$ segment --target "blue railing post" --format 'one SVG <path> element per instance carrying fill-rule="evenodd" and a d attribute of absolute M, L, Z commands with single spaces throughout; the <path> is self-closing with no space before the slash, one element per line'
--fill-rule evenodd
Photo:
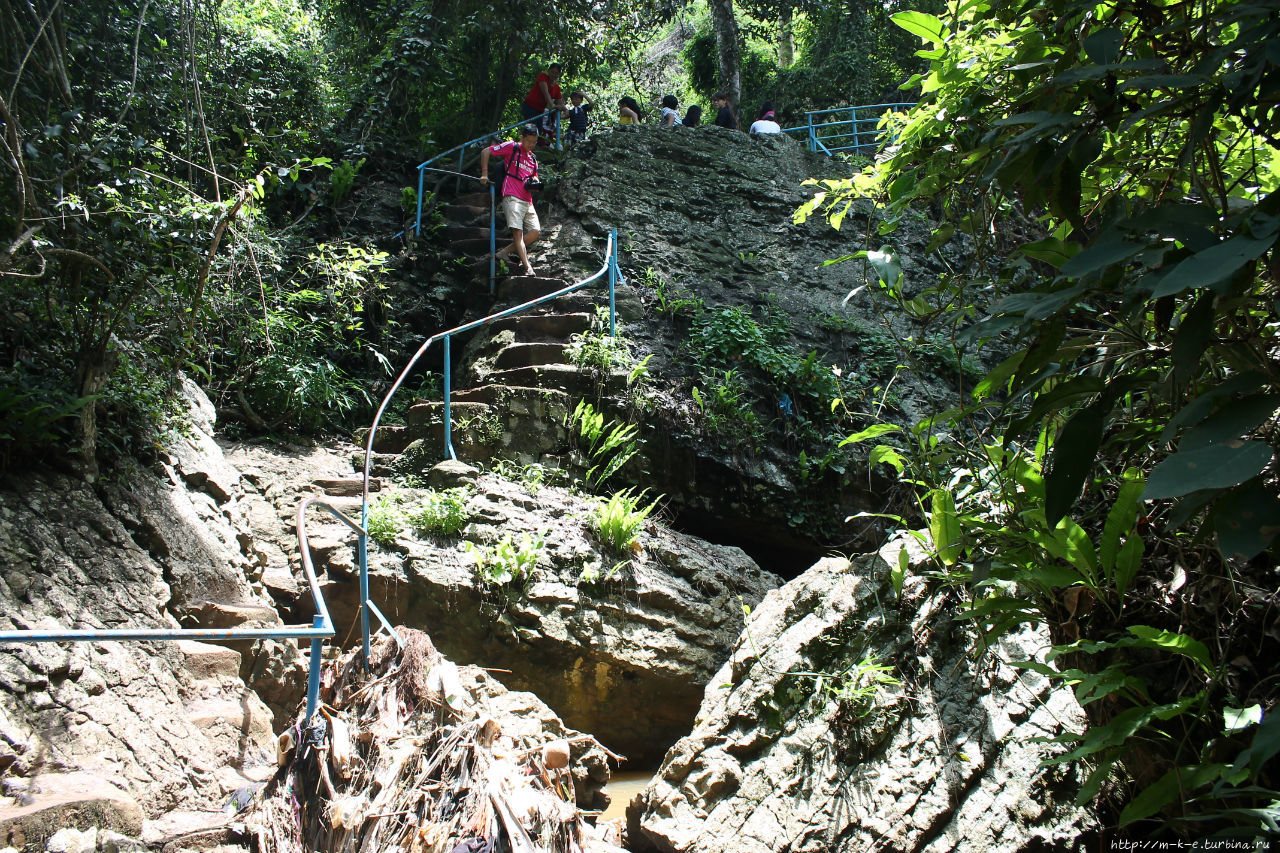
<path fill-rule="evenodd" d="M 309 722 L 315 710 L 318 699 L 319 689 L 319 679 L 323 640 L 319 637 L 313 637 L 311 644 L 306 711 L 304 726 Z M 325 618 L 318 614 L 313 617 L 313 628 L 325 628 Z M 366 652 L 366 666 L 368 657 Z"/>
<path fill-rule="evenodd" d="M 808 139 L 809 149 L 812 153 L 817 151 L 815 129 L 813 125 L 813 112 L 809 112 L 806 114 L 808 130 Z"/>
<path fill-rule="evenodd" d="M 612 228 L 610 232 L 610 242 L 608 264 L 608 275 L 610 310 L 610 336 L 615 338 L 616 334 L 615 292 L 618 275 L 618 253 L 617 228 Z"/>
<path fill-rule="evenodd" d="M 421 222 L 424 186 L 425 168 L 425 164 L 418 166 L 418 185 L 415 226 L 414 227 L 415 234 L 420 236 L 420 232 Z"/>
<path fill-rule="evenodd" d="M 496 190 L 490 182 L 489 191 L 490 202 L 489 255 L 489 296 L 495 295 L 496 287 Z"/>
<path fill-rule="evenodd" d="M 443 422 L 444 454 L 446 459 L 456 459 L 451 444 L 451 337 L 446 334 L 443 338 Z"/>
<path fill-rule="evenodd" d="M 370 624 L 368 608 L 370 604 L 367 547 L 367 533 L 363 532 L 357 535 L 357 553 L 359 569 L 359 581 L 361 601 L 361 615 L 362 645 L 366 672 L 369 668 L 371 651 L 370 638 Z M 362 507 L 361 527 L 363 531 L 368 531 L 367 504 Z"/>

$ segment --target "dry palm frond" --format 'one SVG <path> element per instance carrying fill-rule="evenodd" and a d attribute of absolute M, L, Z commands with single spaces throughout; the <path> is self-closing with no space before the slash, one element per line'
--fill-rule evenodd
<path fill-rule="evenodd" d="M 504 714 L 504 699 L 515 696 L 472 667 L 459 669 L 439 654 L 425 633 L 401 628 L 402 649 L 387 637 L 373 647 L 367 674 L 358 651 L 345 654 L 326 675 L 323 704 L 304 732 L 299 721 L 293 732 L 293 757 L 264 796 L 245 814 L 244 825 L 260 851 L 291 853 L 316 850 L 350 853 L 449 853 L 469 838 L 495 842 L 501 837 L 512 853 L 578 853 L 617 850 L 601 841 L 578 807 L 598 801 L 609 758 L 618 759 L 593 738 L 568 731 L 548 712 L 533 721 L 515 704 Z M 571 744 L 570 768 L 548 767 L 544 755 L 557 755 L 552 764 L 562 764 L 563 744 Z"/>

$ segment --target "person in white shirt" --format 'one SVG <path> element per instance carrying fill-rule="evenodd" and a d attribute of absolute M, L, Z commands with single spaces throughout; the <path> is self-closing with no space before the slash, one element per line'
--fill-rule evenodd
<path fill-rule="evenodd" d="M 665 127 L 681 126 L 682 122 L 678 112 L 678 99 L 673 95 L 667 94 L 662 100 L 660 126 Z"/>
<path fill-rule="evenodd" d="M 750 127 L 749 132 L 752 134 L 774 134 L 781 133 L 782 129 L 775 119 L 775 115 L 773 106 L 771 102 L 767 101 L 763 103 L 757 119 Z"/>

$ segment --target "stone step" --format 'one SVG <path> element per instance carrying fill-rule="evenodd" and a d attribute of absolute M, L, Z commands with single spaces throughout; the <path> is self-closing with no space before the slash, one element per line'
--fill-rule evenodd
<path fill-rule="evenodd" d="M 513 331 L 518 340 L 530 342 L 542 339 L 552 339 L 567 340 L 574 334 L 590 330 L 594 312 L 568 313 L 524 314 L 494 322 L 490 328 L 495 333 L 507 330 Z M 562 300 L 556 300 L 553 305 L 560 306 Z"/>
<path fill-rule="evenodd" d="M 595 392 L 595 377 L 588 371 L 584 371 L 573 365 L 563 364 L 545 364 L 494 371 L 486 377 L 489 382 L 500 384 L 561 390 L 572 396 L 584 397 Z M 608 385 L 620 387 L 625 384 L 627 373 L 617 372 L 606 380 Z"/>
<path fill-rule="evenodd" d="M 563 421 L 570 407 L 570 398 L 568 394 L 557 389 L 491 383 L 456 392 L 453 396 L 455 402 L 470 402 L 487 404 L 503 414 L 525 415 L 538 418 L 551 417 Z"/>
<path fill-rule="evenodd" d="M 413 435 L 413 440 L 423 437 L 421 427 L 439 424 L 443 407 L 443 401 L 426 401 L 413 404 L 406 413 L 406 431 Z M 455 424 L 459 422 L 484 417 L 490 414 L 490 406 L 477 402 L 459 401 L 454 393 L 451 400 L 451 416 Z"/>
<path fill-rule="evenodd" d="M 470 238 L 453 240 L 450 244 L 450 248 L 459 253 L 470 255 L 486 255 L 490 250 L 490 241 L 487 234 L 482 238 Z M 498 239 L 502 241 L 496 246 L 501 249 L 510 240 L 504 235 L 499 235 Z"/>
<path fill-rule="evenodd" d="M 567 343 L 541 342 L 538 343 L 518 343 L 507 346 L 498 354 L 493 363 L 496 370 L 531 366 L 543 364 L 568 364 Z"/>
<path fill-rule="evenodd" d="M 444 216 L 451 222 L 468 225 L 476 225 L 482 217 L 487 224 L 490 211 L 487 205 L 483 207 L 458 204 L 450 204 L 443 208 Z"/>
<path fill-rule="evenodd" d="M 446 237 L 451 241 L 485 238 L 487 241 L 489 233 L 489 228 L 485 226 L 448 225 L 445 230 Z"/>
<path fill-rule="evenodd" d="M 321 478 L 313 480 L 312 484 L 323 490 L 327 496 L 339 496 L 362 495 L 364 491 L 364 485 L 363 476 L 357 477 L 331 478 Z M 381 479 L 371 477 L 368 486 L 369 492 L 379 492 L 382 488 Z"/>
<path fill-rule="evenodd" d="M 0 846 L 22 850 L 44 850 L 46 841 L 61 827 L 79 830 L 107 829 L 135 839 L 141 833 L 144 816 L 139 804 L 123 790 L 124 785 L 117 786 L 88 772 L 50 773 L 43 772 L 29 782 L 14 806 L 0 806 Z"/>
<path fill-rule="evenodd" d="M 176 645 L 184 657 L 184 667 L 196 680 L 215 680 L 221 678 L 239 678 L 241 659 L 240 652 L 230 648 L 189 640 L 179 640 Z"/>
<path fill-rule="evenodd" d="M 394 424 L 387 424 L 379 426 L 374 442 L 373 450 L 375 454 L 399 454 L 414 439 L 404 425 Z M 355 432 L 356 443 L 362 447 L 367 445 L 368 428 L 361 428 Z M 363 473 L 363 460 L 358 469 Z M 374 478 L 371 477 L 371 491 Z"/>
<path fill-rule="evenodd" d="M 186 718 L 215 743 L 220 742 L 231 747 L 226 753 L 233 765 L 261 765 L 275 753 L 275 737 L 272 726 L 273 714 L 257 696 L 245 689 L 233 694 L 219 693 L 194 699 L 186 705 Z"/>
<path fill-rule="evenodd" d="M 458 204 L 488 208 L 490 204 L 490 193 L 487 189 L 483 191 L 462 194 L 455 197 L 453 201 Z M 495 198 L 495 206 L 500 199 Z"/>
<path fill-rule="evenodd" d="M 540 297 L 564 288 L 568 283 L 559 278 L 549 278 L 538 276 L 512 275 L 502 280 L 499 284 L 497 290 L 497 298 L 519 304 Z"/>

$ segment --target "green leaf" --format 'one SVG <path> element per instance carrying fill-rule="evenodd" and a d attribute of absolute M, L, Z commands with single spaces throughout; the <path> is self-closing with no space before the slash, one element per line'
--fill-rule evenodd
<path fill-rule="evenodd" d="M 1124 38 L 1123 32 L 1109 28 L 1096 31 L 1084 38 L 1082 45 L 1086 54 L 1091 61 L 1098 65 L 1108 65 L 1117 61 Z"/>
<path fill-rule="evenodd" d="M 1238 235 L 1207 249 L 1200 251 L 1178 264 L 1154 289 L 1150 298 L 1154 300 L 1166 295 L 1176 294 L 1188 288 L 1211 287 L 1227 279 L 1247 263 L 1256 259 L 1269 250 L 1276 242 L 1275 235 L 1259 238 L 1243 235 Z"/>
<path fill-rule="evenodd" d="M 959 559 L 961 540 L 961 528 L 953 495 L 948 489 L 934 489 L 930 494 L 929 530 L 936 554 L 941 562 L 946 566 L 955 565 Z"/>
<path fill-rule="evenodd" d="M 1280 394 L 1261 394 L 1244 398 L 1224 407 L 1191 430 L 1178 444 L 1179 451 L 1193 451 L 1245 436 L 1274 417 L 1280 407 Z"/>
<path fill-rule="evenodd" d="M 1093 464 L 1105 427 L 1107 411 L 1103 406 L 1095 403 L 1076 413 L 1062 428 L 1053 446 L 1050 467 L 1045 479 L 1046 501 L 1045 508 L 1046 520 L 1049 525 L 1056 525 L 1078 499 Z"/>
<path fill-rule="evenodd" d="M 1015 353 L 989 372 L 975 387 L 972 395 L 975 400 L 981 400 L 998 390 L 1004 390 L 1010 378 L 1019 367 L 1026 355 L 1026 351 L 1022 350 Z"/>
<path fill-rule="evenodd" d="M 854 434 L 848 436 L 839 443 L 838 447 L 843 447 L 847 445 L 860 443 L 866 440 L 878 437 L 889 433 L 902 431 L 900 427 L 893 424 L 882 423 L 880 424 L 875 424 Z"/>
<path fill-rule="evenodd" d="M 887 445 L 877 445 L 869 455 L 868 464 L 871 468 L 880 463 L 888 464 L 895 468 L 898 473 L 902 474 L 906 467 L 906 459 L 894 448 Z"/>
<path fill-rule="evenodd" d="M 870 251 L 866 252 L 867 259 L 876 270 L 880 280 L 889 290 L 895 292 L 899 289 L 903 274 L 899 258 L 891 246 L 883 245 L 879 251 Z"/>
<path fill-rule="evenodd" d="M 1191 451 L 1179 451 L 1166 458 L 1151 471 L 1142 498 L 1146 500 L 1176 497 L 1198 490 L 1214 488 L 1225 488 L 1239 484 L 1261 473 L 1271 461 L 1273 454 L 1271 447 L 1263 442 L 1234 440 Z"/>
<path fill-rule="evenodd" d="M 1207 672 L 1211 672 L 1213 667 L 1210 653 L 1207 647 L 1199 641 L 1185 635 L 1178 633 L 1143 625 L 1135 625 L 1128 628 L 1129 633 L 1141 641 L 1139 645 L 1161 649 L 1185 656 L 1195 661 Z"/>
<path fill-rule="evenodd" d="M 1049 264 L 1056 268 L 1060 268 L 1080 250 L 1077 244 L 1069 244 L 1062 240 L 1052 236 L 1041 240 L 1025 244 L 1018 248 L 1017 252 L 1035 260 L 1041 261 Z"/>
<path fill-rule="evenodd" d="M 947 31 L 941 20 L 932 15 L 916 11 L 906 11 L 892 15 L 891 20 L 900 27 L 926 41 L 937 44 L 944 41 Z"/>
<path fill-rule="evenodd" d="M 1136 469 L 1130 469 L 1125 472 L 1124 480 L 1105 522 L 1100 544 L 1100 562 L 1105 575 L 1113 576 L 1122 537 L 1129 537 L 1133 534 L 1140 503 L 1140 497 L 1144 487 L 1141 472 Z"/>
<path fill-rule="evenodd" d="M 1185 801 L 1194 790 L 1218 780 L 1228 768 L 1225 764 L 1177 767 L 1169 771 L 1157 781 L 1137 794 L 1122 811 L 1119 820 L 1120 827 L 1152 816 L 1171 803 Z"/>
<path fill-rule="evenodd" d="M 1273 759 L 1280 750 L 1280 713 L 1273 712 L 1265 714 L 1254 735 L 1251 745 L 1239 754 L 1233 766 L 1234 771 L 1243 770 L 1246 766 L 1255 774 L 1259 773 L 1264 765 Z"/>
<path fill-rule="evenodd" d="M 1225 556 L 1249 559 L 1264 551 L 1280 534 L 1280 500 L 1263 486 L 1231 492 L 1217 502 L 1213 510 L 1214 526 L 1220 552 Z"/>
<path fill-rule="evenodd" d="M 1122 599 L 1137 573 L 1141 565 L 1142 557 L 1145 551 L 1145 541 L 1137 535 L 1127 538 L 1116 558 L 1114 573 L 1114 586 L 1118 595 Z"/>
<path fill-rule="evenodd" d="M 1109 242 L 1096 243 L 1073 257 L 1060 268 L 1061 275 L 1069 277 L 1080 277 L 1120 262 L 1127 260 L 1146 248 L 1146 244 L 1123 241 L 1113 241 Z"/>
<path fill-rule="evenodd" d="M 1227 707 L 1223 709 L 1224 723 L 1223 734 L 1230 734 L 1247 728 L 1253 725 L 1260 723 L 1263 717 L 1263 712 L 1260 704 L 1255 704 L 1247 708 L 1242 709 Z"/>

